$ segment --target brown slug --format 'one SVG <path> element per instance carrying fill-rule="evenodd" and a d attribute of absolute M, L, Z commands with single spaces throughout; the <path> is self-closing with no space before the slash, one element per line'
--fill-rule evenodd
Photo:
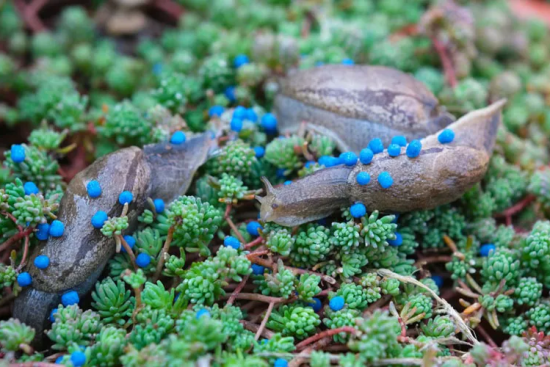
<path fill-rule="evenodd" d="M 328 65 L 296 72 L 283 79 L 280 85 L 280 90 L 274 101 L 274 107 L 280 134 L 297 132 L 302 122 L 307 123 L 307 129 L 329 136 L 336 142 L 340 151 L 351 151 L 358 153 L 372 138 L 379 138 L 387 145 L 395 135 L 403 135 L 409 140 L 421 138 L 440 130 L 454 121 L 454 117 L 447 112 L 424 84 L 410 75 L 395 69 L 379 66 L 353 65 Z"/>
<path fill-rule="evenodd" d="M 182 144 L 161 143 L 140 148 L 130 147 L 114 152 L 99 159 L 72 179 L 60 203 L 58 219 L 65 224 L 64 236 L 43 241 L 31 256 L 26 269 L 32 276 L 32 285 L 24 289 L 15 300 L 14 317 L 37 330 L 35 342 L 39 345 L 48 321 L 51 310 L 60 304 L 61 295 L 71 290 L 77 291 L 81 296 L 87 293 L 96 282 L 107 262 L 115 254 L 115 240 L 105 236 L 91 224 L 91 218 L 99 210 L 105 211 L 109 217 L 119 216 L 124 208 L 117 199 L 122 191 L 130 191 L 133 195 L 133 199 L 129 205 L 128 218 L 129 226 L 125 233 L 131 233 L 138 225 L 137 217 L 143 212 L 148 198 L 160 198 L 168 203 L 186 192 L 197 169 L 207 160 L 210 150 L 215 147 L 215 141 L 209 133 L 204 133 Z M 100 183 L 102 190 L 100 197 L 92 198 L 88 195 L 86 186 L 90 180 L 96 180 Z M 34 266 L 34 258 L 39 255 L 48 255 L 51 264 L 45 269 L 39 269 Z"/>
<path fill-rule="evenodd" d="M 489 106 L 469 113 L 447 127 L 455 133 L 454 139 L 451 143 L 443 144 L 438 141 L 439 132 L 428 136 L 421 140 L 422 148 L 417 158 L 409 158 L 405 153 L 405 147 L 401 147 L 401 155 L 392 158 L 387 151 L 374 155 L 370 164 L 365 165 L 358 163 L 353 166 L 340 165 L 319 170 L 288 185 L 275 188 L 265 180 L 267 196 L 257 198 L 261 204 L 261 220 L 287 226 L 293 226 L 326 217 L 339 208 L 361 201 L 368 210 L 379 210 L 383 212 L 396 213 L 433 208 L 456 200 L 468 189 L 481 180 L 487 170 L 501 117 L 501 111 L 506 101 L 501 100 Z M 388 172 L 394 180 L 390 188 L 383 188 L 377 180 L 381 172 Z M 371 178 L 369 184 L 361 185 L 357 182 L 357 175 L 361 172 L 367 172 Z"/>

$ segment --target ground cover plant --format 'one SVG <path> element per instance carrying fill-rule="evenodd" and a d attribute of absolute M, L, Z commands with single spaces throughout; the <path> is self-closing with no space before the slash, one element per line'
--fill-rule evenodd
<path fill-rule="evenodd" d="M 76 2 L 0 1 L 0 174 L 0 358 L 8 364 L 55 363 L 70 366 L 320 366 L 407 365 L 444 366 L 537 366 L 550 364 L 550 204 L 550 175 L 548 141 L 550 134 L 550 33 L 544 21 L 518 19 L 507 1 L 363 0 L 320 1 L 254 0 L 163 0 L 132 4 L 115 1 Z M 263 193 L 262 176 L 280 186 L 345 159 L 330 138 L 319 134 L 278 134 L 273 105 L 280 78 L 297 69 L 315 68 L 325 64 L 385 65 L 407 72 L 423 82 L 454 115 L 460 116 L 505 97 L 507 102 L 486 177 L 455 202 L 429 210 L 393 215 L 369 207 L 364 214 L 349 206 L 327 218 L 291 228 L 258 221 L 259 205 L 254 196 Z M 89 293 L 68 292 L 48 316 L 50 323 L 42 333 L 12 317 L 14 300 L 33 282 L 28 266 L 46 270 L 51 264 L 47 256 L 28 258 L 41 242 L 67 235 L 57 214 L 69 180 L 95 160 L 123 148 L 165 142 L 181 144 L 206 131 L 212 131 L 219 147 L 198 171 L 187 193 L 168 203 L 153 197 L 139 216 L 137 229 L 129 231 L 126 213 L 112 217 L 93 216 L 92 222 L 118 249 Z M 106 183 L 86 187 L 91 198 L 103 195 Z M 121 191 L 120 204 L 133 201 L 132 193 Z"/>

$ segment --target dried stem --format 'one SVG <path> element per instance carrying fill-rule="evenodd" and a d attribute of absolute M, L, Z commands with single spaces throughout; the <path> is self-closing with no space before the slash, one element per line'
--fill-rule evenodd
<path fill-rule="evenodd" d="M 142 302 L 141 291 L 142 293 L 141 287 L 137 288 L 134 288 L 135 298 L 135 308 L 132 314 L 132 321 L 135 325 L 136 321 L 136 318 L 137 314 L 141 309 L 143 305 L 142 306 Z"/>
<path fill-rule="evenodd" d="M 437 256 L 433 256 L 419 259 L 415 264 L 416 267 L 421 267 L 427 264 L 432 263 L 448 262 L 452 261 L 452 256 L 444 255 L 441 255 Z"/>
<path fill-rule="evenodd" d="M 506 224 L 507 225 L 511 225 L 512 223 L 512 216 L 520 212 L 532 202 L 537 198 L 533 195 L 527 195 L 527 196 L 517 203 L 500 213 L 495 214 L 494 217 L 497 218 L 505 218 Z"/>
<path fill-rule="evenodd" d="M 167 236 L 159 258 L 157 266 L 153 279 L 153 284 L 157 281 L 161 274 L 165 260 L 165 256 L 168 252 L 173 238 L 173 234 L 175 230 L 174 224 L 169 228 Z"/>
<path fill-rule="evenodd" d="M 25 230 L 18 233 L 9 238 L 8 240 L 1 244 L 0 245 L 0 252 L 1 252 L 7 249 L 14 243 L 20 239 L 24 237 L 28 237 L 34 230 L 34 229 L 35 228 L 31 227 Z"/>
<path fill-rule="evenodd" d="M 308 338 L 296 345 L 296 350 L 300 351 L 310 344 L 318 340 L 338 334 L 342 332 L 353 334 L 355 334 L 357 330 L 351 326 L 345 326 L 339 328 L 327 330 L 312 336 Z"/>
<path fill-rule="evenodd" d="M 495 342 L 491 337 L 487 331 L 480 325 L 479 324 L 476 328 L 483 337 L 488 343 L 491 347 L 498 348 L 498 346 Z"/>
<path fill-rule="evenodd" d="M 244 245 L 243 248 L 244 250 L 248 250 L 262 243 L 263 239 L 263 237 L 259 236 L 254 240 Z"/>
<path fill-rule="evenodd" d="M 229 299 L 227 302 L 228 305 L 232 305 L 234 302 L 239 293 L 241 292 L 249 278 L 249 275 L 247 275 L 247 277 L 246 275 L 235 290 L 234 290 Z"/>
<path fill-rule="evenodd" d="M 310 274 L 318 276 L 324 281 L 332 285 L 337 283 L 335 279 L 331 277 L 324 274 L 303 269 L 296 268 L 287 266 L 285 266 L 285 269 L 290 270 L 294 275 L 301 274 Z M 276 269 L 276 264 L 272 261 L 259 258 L 256 256 L 260 256 L 264 254 L 263 252 L 259 253 L 252 253 L 246 256 L 250 261 L 254 263 L 271 269 Z"/>
<path fill-rule="evenodd" d="M 18 272 L 25 266 L 27 258 L 29 246 L 29 236 L 25 236 L 24 249 L 22 259 L 20 264 L 17 269 Z"/>
<path fill-rule="evenodd" d="M 1 299 L 0 300 L 0 306 L 2 306 L 9 303 L 16 298 L 15 292 L 14 294 L 13 292 L 5 296 Z"/>
<path fill-rule="evenodd" d="M 392 296 L 390 295 L 385 295 L 370 305 L 363 313 L 363 317 L 364 317 L 378 309 L 381 308 L 387 303 L 391 300 Z"/>
<path fill-rule="evenodd" d="M 242 299 L 247 300 L 258 301 L 268 303 L 276 303 L 289 302 L 293 300 L 294 298 L 290 297 L 292 298 L 287 299 L 280 297 L 272 297 L 254 293 L 240 293 L 236 295 L 235 294 L 235 299 Z M 222 299 L 229 298 L 234 295 L 230 295 L 232 296 L 226 296 L 222 297 Z"/>
<path fill-rule="evenodd" d="M 432 43 L 441 61 L 444 71 L 446 81 L 448 85 L 452 88 L 456 87 L 457 81 L 456 74 L 451 60 L 448 54 L 448 52 L 444 45 L 440 40 L 435 37 L 432 37 Z"/>
<path fill-rule="evenodd" d="M 230 217 L 230 213 L 232 206 L 231 204 L 227 204 L 226 209 L 224 214 L 224 218 L 227 222 L 241 243 L 246 243 L 242 235 Z"/>
<path fill-rule="evenodd" d="M 184 12 L 184 9 L 178 4 L 171 0 L 154 0 L 153 5 L 167 14 L 173 17 L 173 19 L 177 21 Z"/>
<path fill-rule="evenodd" d="M 136 270 L 138 269 L 136 262 L 136 259 L 132 249 L 130 247 L 125 240 L 122 235 L 117 235 L 117 237 L 120 242 L 126 251 L 128 255 L 135 271 Z"/>
<path fill-rule="evenodd" d="M 270 302 L 268 308 L 262 321 L 255 335 L 255 340 L 257 341 L 262 334 L 263 330 L 264 330 L 268 320 L 270 316 L 272 311 L 275 304 L 275 302 Z"/>
<path fill-rule="evenodd" d="M 402 282 L 407 283 L 413 284 L 424 289 L 426 291 L 443 306 L 448 315 L 452 317 L 455 321 L 457 325 L 462 332 L 471 342 L 475 344 L 479 343 L 475 337 L 472 331 L 464 321 L 458 312 L 445 300 L 440 297 L 430 288 L 414 278 L 407 276 L 403 276 L 393 272 L 387 269 L 378 269 L 377 272 L 383 277 L 396 279 Z"/>
<path fill-rule="evenodd" d="M 25 4 L 23 0 L 16 0 L 15 5 L 25 23 L 32 32 L 35 33 L 45 30 L 45 26 L 44 25 L 38 16 L 38 13 L 42 7 L 46 4 L 48 0 L 34 0 L 28 5 Z"/>
<path fill-rule="evenodd" d="M 331 343 L 333 337 L 326 337 L 311 345 L 305 349 L 299 354 L 290 361 L 288 367 L 298 367 L 304 363 L 306 363 L 308 358 L 304 358 L 299 355 L 305 354 L 310 355 L 311 352 L 315 350 L 321 350 L 326 351 L 327 346 Z"/>
<path fill-rule="evenodd" d="M 252 332 L 257 333 L 260 327 L 260 325 L 254 323 L 249 321 L 243 320 L 240 321 L 244 328 Z M 264 328 L 263 332 L 262 330 L 261 336 L 262 336 L 268 339 L 271 339 L 275 333 L 271 331 Z"/>
<path fill-rule="evenodd" d="M 17 219 L 10 213 L 8 212 L 2 212 L 1 214 L 5 216 L 11 220 L 17 227 L 18 231 L 21 232 L 23 231 L 23 227 L 17 223 Z"/>

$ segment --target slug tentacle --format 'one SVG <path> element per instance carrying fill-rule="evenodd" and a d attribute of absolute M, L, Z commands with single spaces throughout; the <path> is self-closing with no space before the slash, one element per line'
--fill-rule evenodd
<path fill-rule="evenodd" d="M 441 144 L 438 139 L 441 131 L 422 140 L 422 149 L 418 157 L 410 158 L 406 155 L 404 146 L 400 155 L 392 158 L 386 151 L 375 156 L 369 165 L 358 164 L 353 167 L 339 166 L 323 169 L 294 182 L 290 185 L 275 188 L 269 200 L 262 201 L 262 219 L 289 226 L 298 225 L 327 215 L 341 207 L 359 201 L 366 205 L 367 209 L 395 213 L 432 208 L 456 200 L 468 189 L 481 180 L 487 169 L 501 117 L 501 111 L 506 101 L 501 100 L 485 108 L 471 112 L 446 128 L 455 132 L 454 140 L 448 144 Z M 357 184 L 357 175 L 362 172 L 367 172 L 372 179 L 370 183 L 363 185 Z M 388 187 L 377 181 L 384 176 L 390 175 L 393 183 Z M 265 207 L 273 202 L 277 203 L 276 211 Z"/>

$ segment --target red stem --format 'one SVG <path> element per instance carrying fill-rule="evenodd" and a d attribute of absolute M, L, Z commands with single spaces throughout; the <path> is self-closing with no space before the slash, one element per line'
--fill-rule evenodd
<path fill-rule="evenodd" d="M 127 243 L 122 235 L 118 235 L 119 239 L 120 240 L 122 245 L 125 249 L 128 255 L 129 256 L 134 269 L 137 271 L 138 269 L 136 262 L 136 258 L 133 252 L 133 251 Z"/>
<path fill-rule="evenodd" d="M 224 214 L 224 218 L 227 222 L 239 240 L 240 242 L 244 244 L 246 242 L 243 237 L 242 235 L 232 220 L 230 216 L 230 213 L 232 206 L 231 204 L 227 204 L 226 209 Z"/>
<path fill-rule="evenodd" d="M 153 5 L 159 9 L 170 15 L 177 21 L 181 16 L 184 12 L 184 9 L 179 5 L 170 0 L 157 0 L 153 2 Z"/>
<path fill-rule="evenodd" d="M 160 276 L 162 272 L 163 267 L 165 260 L 165 254 L 168 253 L 173 238 L 173 234 L 175 230 L 175 228 L 173 224 L 169 229 L 165 243 L 161 251 L 160 257 L 158 260 L 158 262 L 153 281 L 156 282 Z"/>
<path fill-rule="evenodd" d="M 25 230 L 16 234 L 6 241 L 0 245 L 0 252 L 8 248 L 16 241 L 24 237 L 27 237 L 32 233 L 34 229 L 33 227 L 30 227 Z"/>
<path fill-rule="evenodd" d="M 25 236 L 24 249 L 23 256 L 20 264 L 17 269 L 18 271 L 22 269 L 24 266 L 25 265 L 28 253 L 29 245 L 29 236 Z"/>
<path fill-rule="evenodd" d="M 495 342 L 484 328 L 480 325 L 479 324 L 476 328 L 479 332 L 485 339 L 488 343 L 488 344 L 494 348 L 498 348 L 497 344 Z"/>
<path fill-rule="evenodd" d="M 537 198 L 533 195 L 527 195 L 527 196 L 522 199 L 522 200 L 500 213 L 495 214 L 494 217 L 499 218 L 500 218 L 504 217 L 506 221 L 506 225 L 511 225 L 512 223 L 512 216 L 520 212 L 532 202 Z"/>
<path fill-rule="evenodd" d="M 30 28 L 33 33 L 36 33 L 45 30 L 45 27 L 38 15 L 38 14 L 42 7 L 46 4 L 48 0 L 33 0 L 30 4 L 26 4 L 21 0 L 15 0 L 15 5 L 21 16 L 26 25 Z"/>
<path fill-rule="evenodd" d="M 17 227 L 19 232 L 21 233 L 23 230 L 22 226 L 18 224 L 17 225 L 17 220 L 11 213 L 7 212 L 2 212 L 2 215 L 4 215 L 15 223 Z"/>
<path fill-rule="evenodd" d="M 233 304 L 236 298 L 240 292 L 241 292 L 249 278 L 249 275 L 246 275 L 236 289 L 234 290 L 229 299 L 226 303 L 230 305 Z"/>
<path fill-rule="evenodd" d="M 246 244 L 242 247 L 246 250 L 251 249 L 251 248 L 256 246 L 262 243 L 263 239 L 260 235 L 259 237 L 249 243 Z"/>
<path fill-rule="evenodd" d="M 350 326 L 346 326 L 338 328 L 324 331 L 308 338 L 296 345 L 296 350 L 299 351 L 303 349 L 308 345 L 314 342 L 323 338 L 335 335 L 344 332 L 352 334 L 356 334 L 356 329 Z"/>
<path fill-rule="evenodd" d="M 269 318 L 275 304 L 275 302 L 270 302 L 268 308 L 264 317 L 255 335 L 255 340 L 257 341 L 262 334 L 264 330 Z"/>
<path fill-rule="evenodd" d="M 442 64 L 447 84 L 454 89 L 457 83 L 456 75 L 454 67 L 445 47 L 442 42 L 435 37 L 432 37 L 432 43 L 435 49 L 438 54 Z"/>

